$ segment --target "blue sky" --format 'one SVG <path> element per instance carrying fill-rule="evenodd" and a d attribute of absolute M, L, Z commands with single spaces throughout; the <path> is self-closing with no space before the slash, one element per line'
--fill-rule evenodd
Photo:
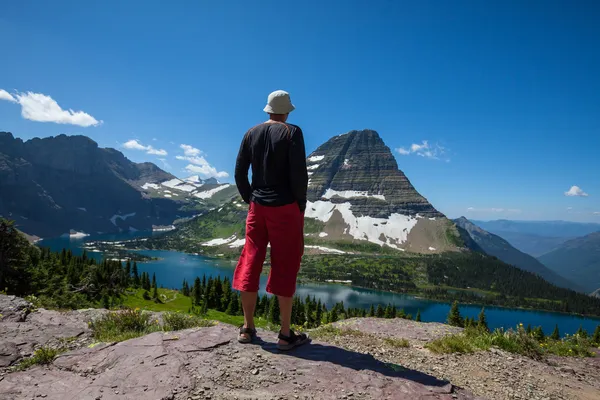
<path fill-rule="evenodd" d="M 443 212 L 452 217 L 463 215 L 477 219 L 558 219 L 600 222 L 600 55 L 597 42 L 600 37 L 600 3 L 593 1 L 302 1 L 170 1 L 96 1 L 0 2 L 0 90 L 0 128 L 25 139 L 61 134 L 85 134 L 104 146 L 117 147 L 133 161 L 152 161 L 179 176 L 189 175 L 185 170 L 192 159 L 192 169 L 230 181 L 239 142 L 247 128 L 265 119 L 262 109 L 268 93 L 278 88 L 289 91 L 297 108 L 289 119 L 304 129 L 308 153 L 332 136 L 354 129 L 377 129 L 416 188 Z"/>

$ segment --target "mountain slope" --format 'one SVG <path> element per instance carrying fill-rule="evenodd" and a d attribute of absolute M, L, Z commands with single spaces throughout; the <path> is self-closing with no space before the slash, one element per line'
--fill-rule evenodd
<path fill-rule="evenodd" d="M 504 239 L 488 232 L 479 227 L 464 217 L 453 220 L 457 225 L 467 231 L 470 236 L 477 245 L 488 255 L 494 256 L 508 264 L 512 265 L 540 276 L 549 282 L 559 286 L 583 292 L 583 288 L 569 281 L 548 268 L 533 257 L 518 250 L 512 246 Z"/>
<path fill-rule="evenodd" d="M 487 231 L 502 237 L 519 250 L 535 257 L 538 257 L 555 249 L 568 240 L 583 236 L 596 231 L 600 231 L 600 224 L 588 223 L 582 223 L 566 221 L 515 221 L 509 220 L 479 221 L 473 220 L 474 223 Z"/>
<path fill-rule="evenodd" d="M 592 297 L 595 297 L 600 298 L 600 288 L 598 289 L 592 293 L 591 294 Z"/>
<path fill-rule="evenodd" d="M 197 214 L 204 204 L 202 198 L 191 202 L 187 197 L 180 200 L 173 196 L 153 196 L 150 189 L 145 189 L 144 185 L 160 186 L 161 182 L 168 182 L 177 178 L 151 163 L 133 163 L 117 150 L 108 148 L 99 148 L 96 142 L 84 136 L 70 136 L 62 135 L 40 139 L 36 138 L 24 142 L 7 132 L 0 132 L 0 215 L 15 220 L 19 229 L 29 234 L 45 237 L 56 236 L 74 231 L 93 232 L 112 232 L 129 229 L 148 230 L 154 225 L 169 225 L 177 218 Z"/>
<path fill-rule="evenodd" d="M 551 269 L 561 275 L 567 276 L 575 283 L 583 287 L 588 293 L 593 291 L 600 287 L 600 232 L 596 232 L 585 236 L 571 240 L 566 242 L 558 248 L 538 258 L 538 260 Z"/>

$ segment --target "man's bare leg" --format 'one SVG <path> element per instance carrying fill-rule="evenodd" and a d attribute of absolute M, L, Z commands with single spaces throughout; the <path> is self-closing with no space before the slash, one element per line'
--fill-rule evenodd
<path fill-rule="evenodd" d="M 280 311 L 281 329 L 281 333 L 285 336 L 290 336 L 291 317 L 293 302 L 293 297 L 288 297 L 276 296 L 278 297 Z M 287 342 L 280 339 L 279 342 L 281 344 L 287 344 Z"/>
<path fill-rule="evenodd" d="M 254 320 L 254 316 L 257 299 L 257 292 L 241 292 L 241 299 L 244 317 L 244 328 L 248 328 L 253 329 L 255 328 Z M 250 334 L 240 334 L 240 336 L 246 339 L 250 339 Z"/>

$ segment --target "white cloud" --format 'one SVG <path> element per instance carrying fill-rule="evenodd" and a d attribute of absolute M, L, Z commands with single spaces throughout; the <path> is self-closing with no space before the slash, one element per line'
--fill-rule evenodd
<path fill-rule="evenodd" d="M 5 100 L 13 102 L 17 102 L 17 101 L 11 94 L 6 91 L 2 89 L 0 89 L 0 100 Z"/>
<path fill-rule="evenodd" d="M 202 151 L 189 145 L 183 144 L 179 146 L 184 150 L 184 156 L 180 155 L 176 156 L 176 159 L 191 162 L 185 168 L 186 171 L 190 173 L 198 174 L 206 178 L 214 177 L 215 178 L 226 178 L 230 175 L 224 171 L 219 171 L 214 167 L 202 156 L 201 157 Z"/>
<path fill-rule="evenodd" d="M 589 196 L 588 193 L 584 192 L 580 187 L 576 186 L 572 186 L 569 190 L 563 194 L 566 196 L 586 197 Z"/>
<path fill-rule="evenodd" d="M 198 156 L 198 155 L 202 154 L 202 151 L 190 145 L 185 144 L 181 144 L 180 147 L 180 148 L 184 150 L 184 155 L 190 157 Z"/>
<path fill-rule="evenodd" d="M 196 173 L 208 178 L 210 177 L 219 178 L 225 178 L 230 177 L 228 173 L 224 171 L 217 171 L 214 167 L 207 164 L 202 166 L 190 164 L 185 167 L 185 170 L 191 173 Z"/>
<path fill-rule="evenodd" d="M 163 149 L 156 149 L 149 145 L 145 146 L 135 139 L 131 139 L 123 144 L 122 146 L 127 149 L 134 150 L 144 151 L 148 154 L 153 155 L 164 156 L 168 155 L 167 151 Z"/>
<path fill-rule="evenodd" d="M 44 94 L 31 92 L 10 94 L 4 90 L 0 89 L 0 99 L 10 101 L 21 105 L 21 114 L 23 118 L 34 121 L 41 122 L 52 122 L 60 124 L 70 124 L 85 127 L 101 125 L 102 121 L 99 121 L 89 114 L 82 111 L 74 111 L 71 109 L 63 110 L 53 98 Z"/>
<path fill-rule="evenodd" d="M 600 212 L 593 212 L 593 215 L 599 215 L 600 217 Z"/>
<path fill-rule="evenodd" d="M 573 207 L 567 207 L 568 212 L 569 211 L 573 209 Z"/>
<path fill-rule="evenodd" d="M 396 148 L 396 151 L 401 155 L 406 155 L 415 154 L 422 157 L 426 158 L 440 160 L 438 159 L 443 159 L 448 162 L 450 160 L 445 156 L 446 152 L 445 148 L 437 144 L 430 144 L 427 140 L 423 140 L 421 144 L 415 143 L 412 144 L 409 149 L 402 147 Z"/>

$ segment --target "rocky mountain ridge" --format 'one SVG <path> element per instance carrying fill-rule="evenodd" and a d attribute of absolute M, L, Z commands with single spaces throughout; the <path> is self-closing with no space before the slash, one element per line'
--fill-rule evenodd
<path fill-rule="evenodd" d="M 151 163 L 133 163 L 119 151 L 109 148 L 100 148 L 97 143 L 87 137 L 59 135 L 55 137 L 39 138 L 24 141 L 7 132 L 0 132 L 0 215 L 15 220 L 19 228 L 27 234 L 48 237 L 70 234 L 106 233 L 124 230 L 151 230 L 153 225 L 171 225 L 176 218 L 191 216 L 215 206 L 211 203 L 212 195 L 221 190 L 223 195 L 229 187 L 212 180 L 206 181 L 195 180 L 193 196 L 180 188 L 178 179 Z M 159 190 L 164 182 L 173 184 Z M 175 194 L 163 193 L 165 189 Z"/>

